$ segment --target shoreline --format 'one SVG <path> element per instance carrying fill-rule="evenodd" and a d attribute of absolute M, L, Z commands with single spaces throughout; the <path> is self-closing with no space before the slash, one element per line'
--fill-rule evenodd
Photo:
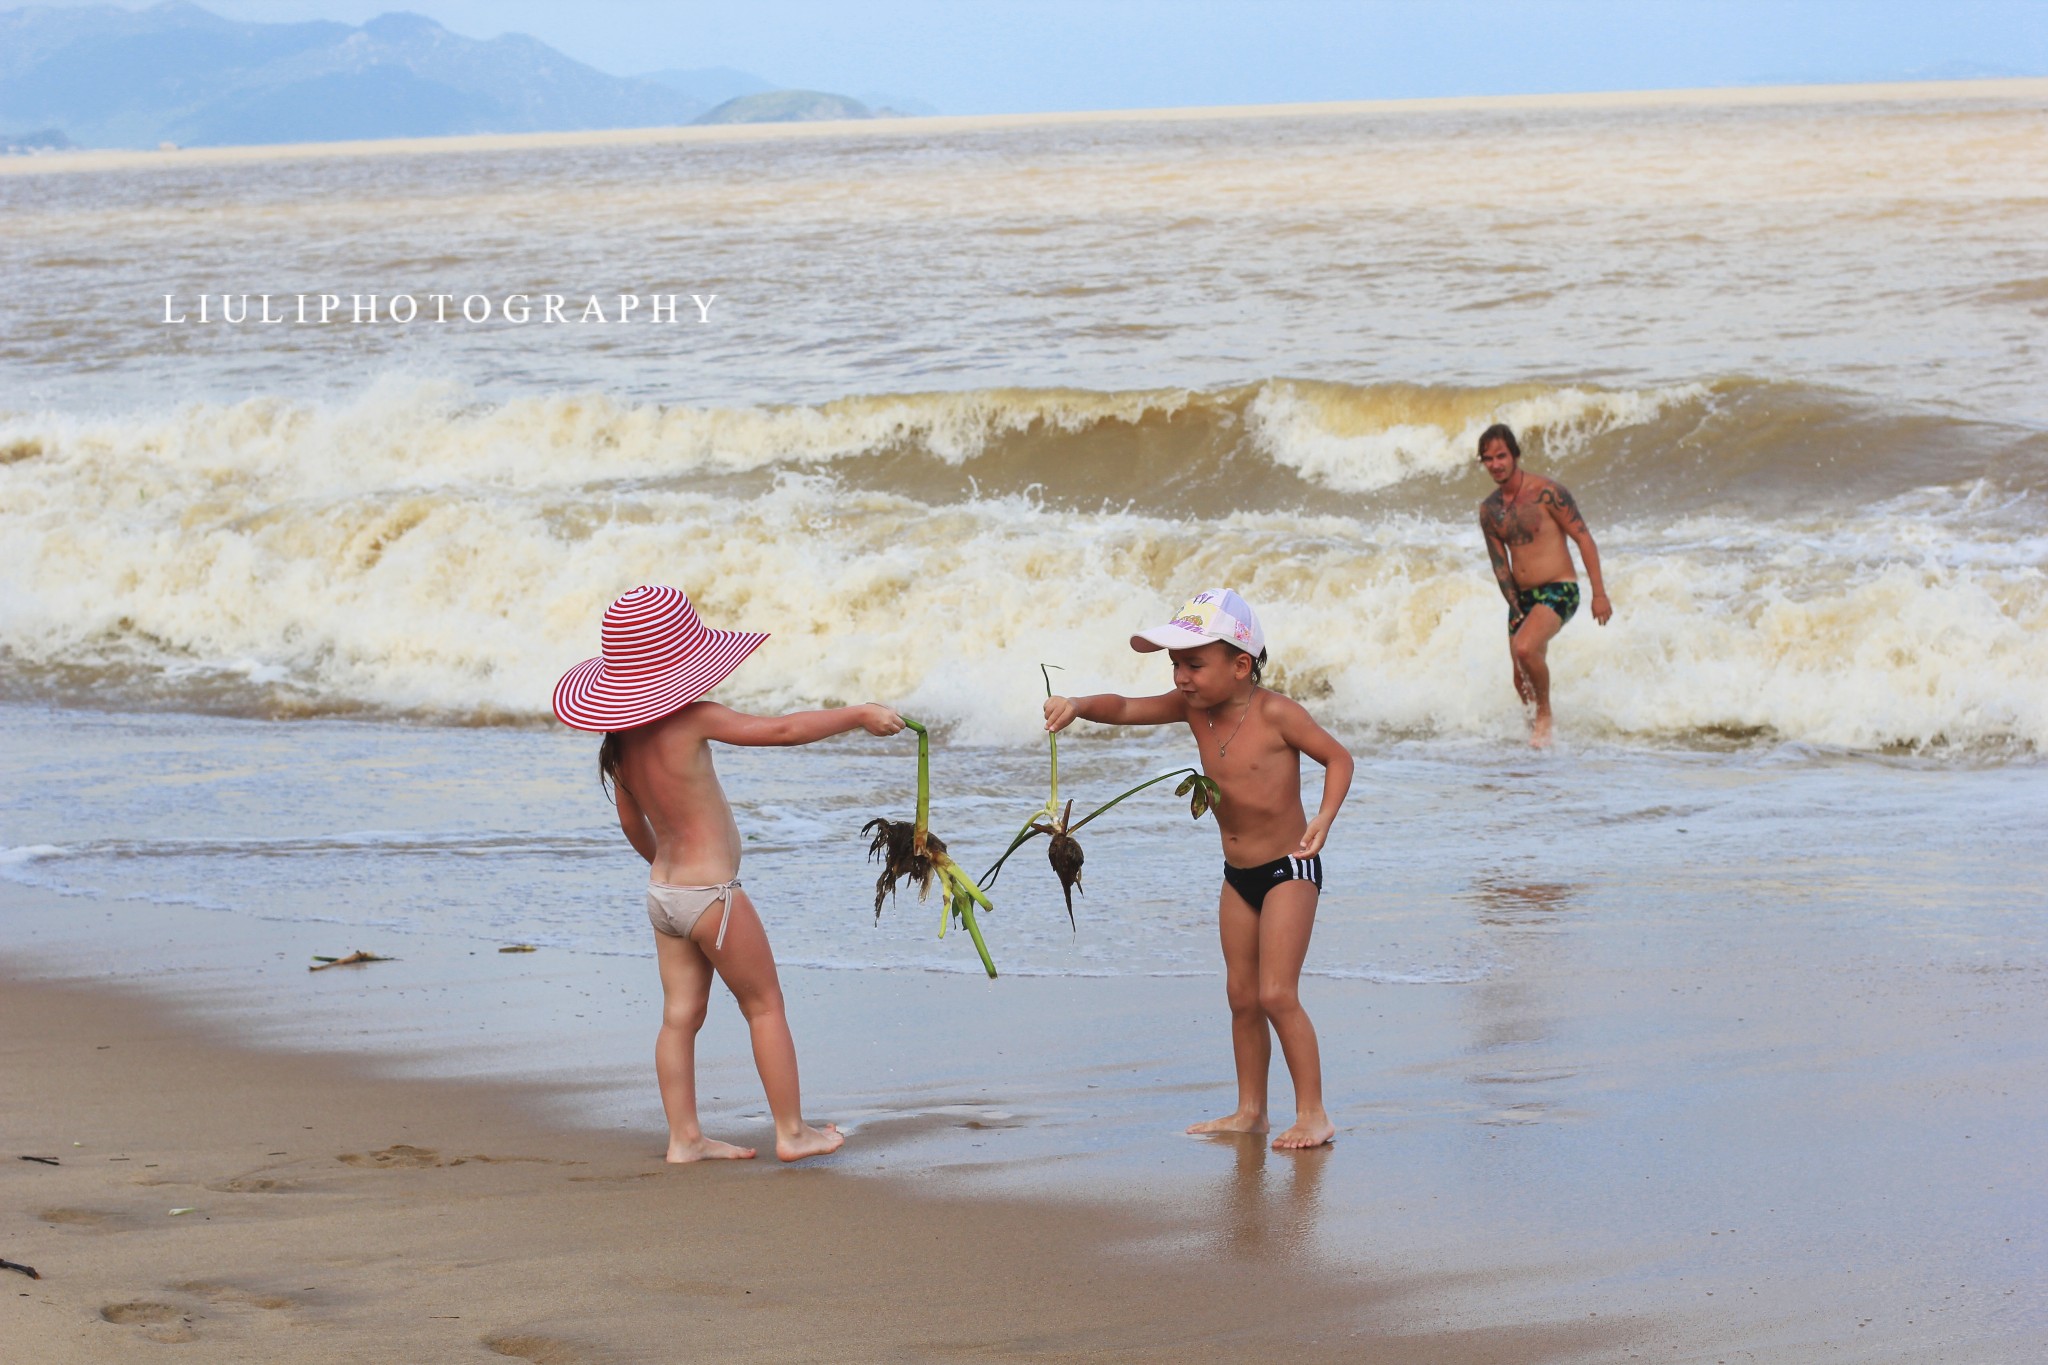
<path fill-rule="evenodd" d="M 1735 87 L 1291 103 L 823 121 L 808 123 L 701 125 L 186 148 L 166 150 L 94 149 L 0 157 L 0 176 L 224 165 L 256 161 L 501 152 L 554 149 L 776 141 L 807 138 L 913 135 L 940 136 L 1033 127 L 1445 113 L 1834 105 L 1875 102 L 2048 100 L 2048 77 L 2004 77 L 1975 80 Z"/>
<path fill-rule="evenodd" d="M 202 1343 L 212 1359 L 448 1359 L 483 1353 L 547 1363 L 678 1359 L 677 1350 L 739 1360 L 948 1359 L 1017 1353 L 1169 1360 L 1276 1359 L 1339 1344 L 1345 1359 L 1473 1364 L 1604 1359 L 1646 1330 L 1625 1320 L 1423 1327 L 1432 1295 L 1471 1288 L 1457 1273 L 1374 1272 L 1287 1253 L 1297 1211 L 1240 1182 L 1238 1206 L 1210 1211 L 963 1193 L 916 1176 L 856 1179 L 824 1163 L 784 1168 L 771 1160 L 667 1169 L 649 1136 L 581 1132 L 541 1121 L 533 1082 L 420 1080 L 384 1075 L 342 1056 L 249 1051 L 161 1002 L 103 986 L 34 980 L 0 957 L 0 1038 L 13 1148 L 62 1163 L 0 1162 L 9 1188 L 0 1256 L 38 1268 L 39 1281 L 11 1275 L 7 1338 L 42 1361 L 145 1358 L 157 1344 Z"/>

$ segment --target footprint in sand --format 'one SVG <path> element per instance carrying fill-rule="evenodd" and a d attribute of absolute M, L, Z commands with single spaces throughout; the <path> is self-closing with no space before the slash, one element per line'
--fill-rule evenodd
<path fill-rule="evenodd" d="M 365 1154 L 361 1153 L 340 1154 L 337 1159 L 352 1166 L 375 1168 L 407 1168 L 418 1169 L 439 1167 L 445 1164 L 435 1150 L 403 1144 L 397 1144 L 381 1150 Z"/>
<path fill-rule="evenodd" d="M 127 1225 L 129 1220 L 119 1214 L 97 1210 L 74 1208 L 52 1208 L 39 1211 L 35 1216 L 43 1222 L 55 1226 L 90 1232 L 109 1232 L 118 1230 Z"/>
<path fill-rule="evenodd" d="M 127 1301 L 104 1305 L 99 1313 L 105 1322 L 139 1328 L 139 1335 L 151 1341 L 167 1344 L 177 1344 L 195 1340 L 198 1335 L 187 1316 L 175 1306 L 153 1301 Z"/>
<path fill-rule="evenodd" d="M 589 1348 L 573 1342 L 529 1333 L 505 1333 L 483 1337 L 482 1344 L 497 1355 L 528 1361 L 535 1365 L 597 1365 L 608 1357 L 594 1352 Z"/>
<path fill-rule="evenodd" d="M 207 1184 L 205 1188 L 212 1191 L 230 1193 L 286 1193 L 299 1191 L 303 1186 L 294 1181 L 250 1174 Z"/>
<path fill-rule="evenodd" d="M 224 1283 L 207 1281 L 189 1281 L 170 1285 L 172 1289 L 193 1295 L 215 1305 L 243 1305 L 265 1310 L 279 1310 L 301 1306 L 298 1300 L 289 1296 L 244 1288 Z"/>

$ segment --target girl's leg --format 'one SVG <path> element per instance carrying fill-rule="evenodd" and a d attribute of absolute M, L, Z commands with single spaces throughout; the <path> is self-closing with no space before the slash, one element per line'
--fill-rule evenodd
<path fill-rule="evenodd" d="M 1313 882 L 1297 880 L 1280 885 L 1267 894 L 1260 919 L 1258 953 L 1258 1002 L 1280 1040 L 1295 1091 L 1297 1121 L 1273 1140 L 1275 1148 L 1304 1148 L 1320 1146 L 1334 1137 L 1334 1127 L 1324 1108 L 1319 1048 L 1315 1030 L 1299 1000 L 1299 976 L 1311 936 L 1319 893 Z"/>
<path fill-rule="evenodd" d="M 697 1113 L 694 1057 L 696 1037 L 705 1020 L 712 974 L 710 963 L 692 941 L 656 932 L 657 956 L 664 996 L 663 1019 L 655 1050 L 657 1077 L 669 1128 L 668 1161 L 680 1163 L 710 1158 L 742 1159 L 755 1157 L 755 1151 L 703 1137 Z"/>
<path fill-rule="evenodd" d="M 744 891 L 734 891 L 729 911 L 717 907 L 702 917 L 691 936 L 710 955 L 720 977 L 732 991 L 749 1025 L 754 1055 L 775 1124 L 777 1157 L 786 1162 L 837 1150 L 845 1138 L 831 1123 L 815 1128 L 802 1118 L 796 1054 L 770 945 L 764 927 Z M 722 915 L 731 914 L 723 948 L 714 948 Z"/>
<path fill-rule="evenodd" d="M 1219 914 L 1220 937 L 1226 968 L 1226 991 L 1232 1018 L 1232 1038 L 1238 1088 L 1238 1107 L 1229 1115 L 1191 1125 L 1188 1133 L 1239 1132 L 1264 1133 L 1268 1128 L 1268 1078 L 1271 1049 L 1268 1019 L 1260 1000 L 1260 916 L 1227 884 L 1220 895 Z"/>

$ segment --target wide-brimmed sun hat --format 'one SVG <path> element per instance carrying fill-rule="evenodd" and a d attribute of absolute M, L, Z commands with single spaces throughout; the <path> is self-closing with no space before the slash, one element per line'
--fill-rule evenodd
<path fill-rule="evenodd" d="M 1226 642 L 1257 658 L 1267 648 L 1263 629 L 1249 604 L 1236 592 L 1223 587 L 1198 592 L 1167 624 L 1131 635 L 1131 648 L 1141 652 L 1197 648 L 1214 641 Z"/>
<path fill-rule="evenodd" d="M 580 663 L 562 676 L 553 693 L 553 712 L 566 725 L 586 731 L 617 731 L 645 725 L 702 698 L 728 676 L 769 636 L 765 634 L 706 629 L 686 595 L 673 587 L 650 585 L 635 588 L 615 600 L 604 614 L 601 631 L 602 656 Z"/>

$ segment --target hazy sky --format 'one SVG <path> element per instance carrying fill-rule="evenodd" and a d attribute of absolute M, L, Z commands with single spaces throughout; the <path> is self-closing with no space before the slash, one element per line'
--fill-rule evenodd
<path fill-rule="evenodd" d="M 601 70 L 628 75 L 666 67 L 737 66 L 781 85 L 920 98 L 948 114 L 1645 88 L 1897 78 L 1956 63 L 2048 75 L 2048 0 L 738 0 L 240 0 L 202 0 L 203 7 L 231 17 L 262 20 L 321 18 L 357 22 L 394 8 L 410 8 L 472 38 L 524 31 Z"/>

